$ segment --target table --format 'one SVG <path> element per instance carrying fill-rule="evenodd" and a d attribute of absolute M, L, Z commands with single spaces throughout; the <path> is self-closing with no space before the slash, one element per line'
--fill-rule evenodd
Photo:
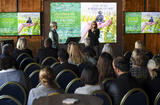
<path fill-rule="evenodd" d="M 63 104 L 62 101 L 67 98 L 74 98 L 79 100 L 80 101 L 74 104 L 70 104 L 73 105 L 103 105 L 103 100 L 98 97 L 89 95 L 72 94 L 59 94 L 57 95 L 48 96 L 44 97 L 40 97 L 40 98 L 35 100 L 33 103 L 33 105 L 66 105 L 68 104 Z"/>

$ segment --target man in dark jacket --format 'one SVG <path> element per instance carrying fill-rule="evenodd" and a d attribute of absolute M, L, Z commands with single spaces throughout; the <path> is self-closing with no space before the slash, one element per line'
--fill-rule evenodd
<path fill-rule="evenodd" d="M 42 62 L 44 58 L 49 57 L 53 57 L 57 59 L 57 50 L 54 48 L 52 48 L 52 40 L 49 38 L 48 38 L 44 40 L 44 47 L 39 49 L 38 52 L 37 56 L 36 57 L 36 61 L 41 64 L 41 62 Z"/>
<path fill-rule="evenodd" d="M 120 105 L 120 103 L 123 97 L 127 92 L 133 88 L 135 88 L 139 87 L 136 82 L 134 78 L 132 78 L 129 72 L 129 64 L 124 57 L 118 57 L 113 60 L 113 65 L 114 71 L 117 76 L 117 79 L 112 81 L 109 83 L 108 84 L 106 90 L 110 95 L 113 101 L 113 105 Z"/>

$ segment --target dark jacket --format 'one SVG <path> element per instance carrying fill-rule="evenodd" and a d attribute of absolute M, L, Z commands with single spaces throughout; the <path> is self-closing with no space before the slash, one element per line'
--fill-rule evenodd
<path fill-rule="evenodd" d="M 49 47 L 45 48 L 40 48 L 38 51 L 38 53 L 36 57 L 36 61 L 39 63 L 41 63 L 44 58 L 49 57 L 53 57 L 57 59 L 57 49 Z"/>
<path fill-rule="evenodd" d="M 91 28 L 88 32 L 88 36 L 91 40 L 91 44 L 94 46 L 99 44 L 99 43 L 98 39 L 100 34 L 100 30 L 98 29 L 96 29 L 94 33 L 93 31 L 92 33 Z"/>
<path fill-rule="evenodd" d="M 33 57 L 32 52 L 30 49 L 18 50 L 20 49 L 15 49 L 14 48 L 13 53 L 12 55 L 15 60 L 20 54 L 25 53 L 29 54 L 32 58 Z"/>
<path fill-rule="evenodd" d="M 56 30 L 51 30 L 49 34 L 49 38 L 51 38 L 52 42 L 52 47 L 58 49 L 59 45 L 58 38 L 58 32 L 57 34 Z"/>
<path fill-rule="evenodd" d="M 79 76 L 79 71 L 77 66 L 72 64 L 67 63 L 63 63 L 58 65 L 57 64 L 54 68 L 53 66 L 53 71 L 55 74 L 56 75 L 61 71 L 65 69 L 69 69 L 73 71 L 74 72 Z"/>
<path fill-rule="evenodd" d="M 109 82 L 107 86 L 105 91 L 111 96 L 113 103 L 113 105 L 120 105 L 121 100 L 126 93 L 130 90 L 134 88 L 139 88 L 138 84 L 137 84 L 135 79 L 131 77 L 132 76 L 128 73 L 126 73 L 121 75 L 117 78 L 118 79 Z"/>
<path fill-rule="evenodd" d="M 157 77 L 152 80 L 151 78 L 147 79 L 146 83 L 145 84 L 145 88 L 144 88 L 148 95 L 150 99 L 151 103 L 150 105 L 153 105 L 153 102 L 155 98 L 158 93 L 159 91 L 160 93 L 160 73 L 159 71 Z"/>

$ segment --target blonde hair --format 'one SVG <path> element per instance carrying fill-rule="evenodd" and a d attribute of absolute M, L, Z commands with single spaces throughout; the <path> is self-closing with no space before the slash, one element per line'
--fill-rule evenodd
<path fill-rule="evenodd" d="M 47 67 L 45 67 L 41 69 L 39 75 L 39 79 L 42 84 L 47 87 L 52 87 L 54 83 L 53 81 L 55 78 L 55 77 L 51 68 Z"/>
<path fill-rule="evenodd" d="M 103 48 L 101 53 L 107 52 L 108 53 L 113 57 L 113 50 L 111 45 L 109 44 L 104 44 Z"/>
<path fill-rule="evenodd" d="M 73 44 L 70 45 L 69 57 L 70 61 L 74 64 L 80 64 L 86 61 L 86 59 L 82 52 L 81 52 L 80 48 L 78 44 L 73 43 Z"/>
<path fill-rule="evenodd" d="M 27 42 L 26 38 L 22 37 L 18 39 L 16 48 L 20 50 L 23 50 L 27 48 Z"/>
<path fill-rule="evenodd" d="M 148 62 L 147 66 L 151 79 L 153 79 L 157 76 L 157 72 L 153 70 L 158 69 L 160 68 L 160 64 L 157 62 L 155 61 L 157 60 L 152 59 L 151 58 Z"/>
<path fill-rule="evenodd" d="M 144 49 L 144 48 L 143 44 L 141 40 L 137 40 L 135 43 L 135 49 Z"/>

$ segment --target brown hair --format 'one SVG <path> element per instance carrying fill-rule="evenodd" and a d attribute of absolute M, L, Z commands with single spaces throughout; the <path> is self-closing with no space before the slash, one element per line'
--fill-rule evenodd
<path fill-rule="evenodd" d="M 94 29 L 92 28 L 97 29 L 97 25 L 96 21 L 93 21 L 91 24 L 91 29 Z M 93 24 L 95 24 L 95 27 L 92 27 Z"/>
<path fill-rule="evenodd" d="M 78 44 L 74 43 L 75 44 L 71 44 L 69 53 L 69 57 L 70 61 L 74 64 L 80 64 L 86 61 L 86 58 L 85 57 L 81 51 L 80 46 Z"/>
<path fill-rule="evenodd" d="M 112 65 L 112 60 L 113 62 L 112 56 L 108 53 L 105 52 L 101 54 L 98 60 L 97 65 L 98 70 L 99 74 L 99 83 L 102 83 L 103 80 L 108 77 L 113 77 L 114 75 L 114 71 Z"/>
<path fill-rule="evenodd" d="M 47 87 L 54 87 L 54 82 L 52 81 L 56 78 L 55 77 L 53 73 L 53 70 L 51 68 L 47 67 L 43 67 L 40 71 L 39 75 L 39 79 L 41 83 Z"/>

